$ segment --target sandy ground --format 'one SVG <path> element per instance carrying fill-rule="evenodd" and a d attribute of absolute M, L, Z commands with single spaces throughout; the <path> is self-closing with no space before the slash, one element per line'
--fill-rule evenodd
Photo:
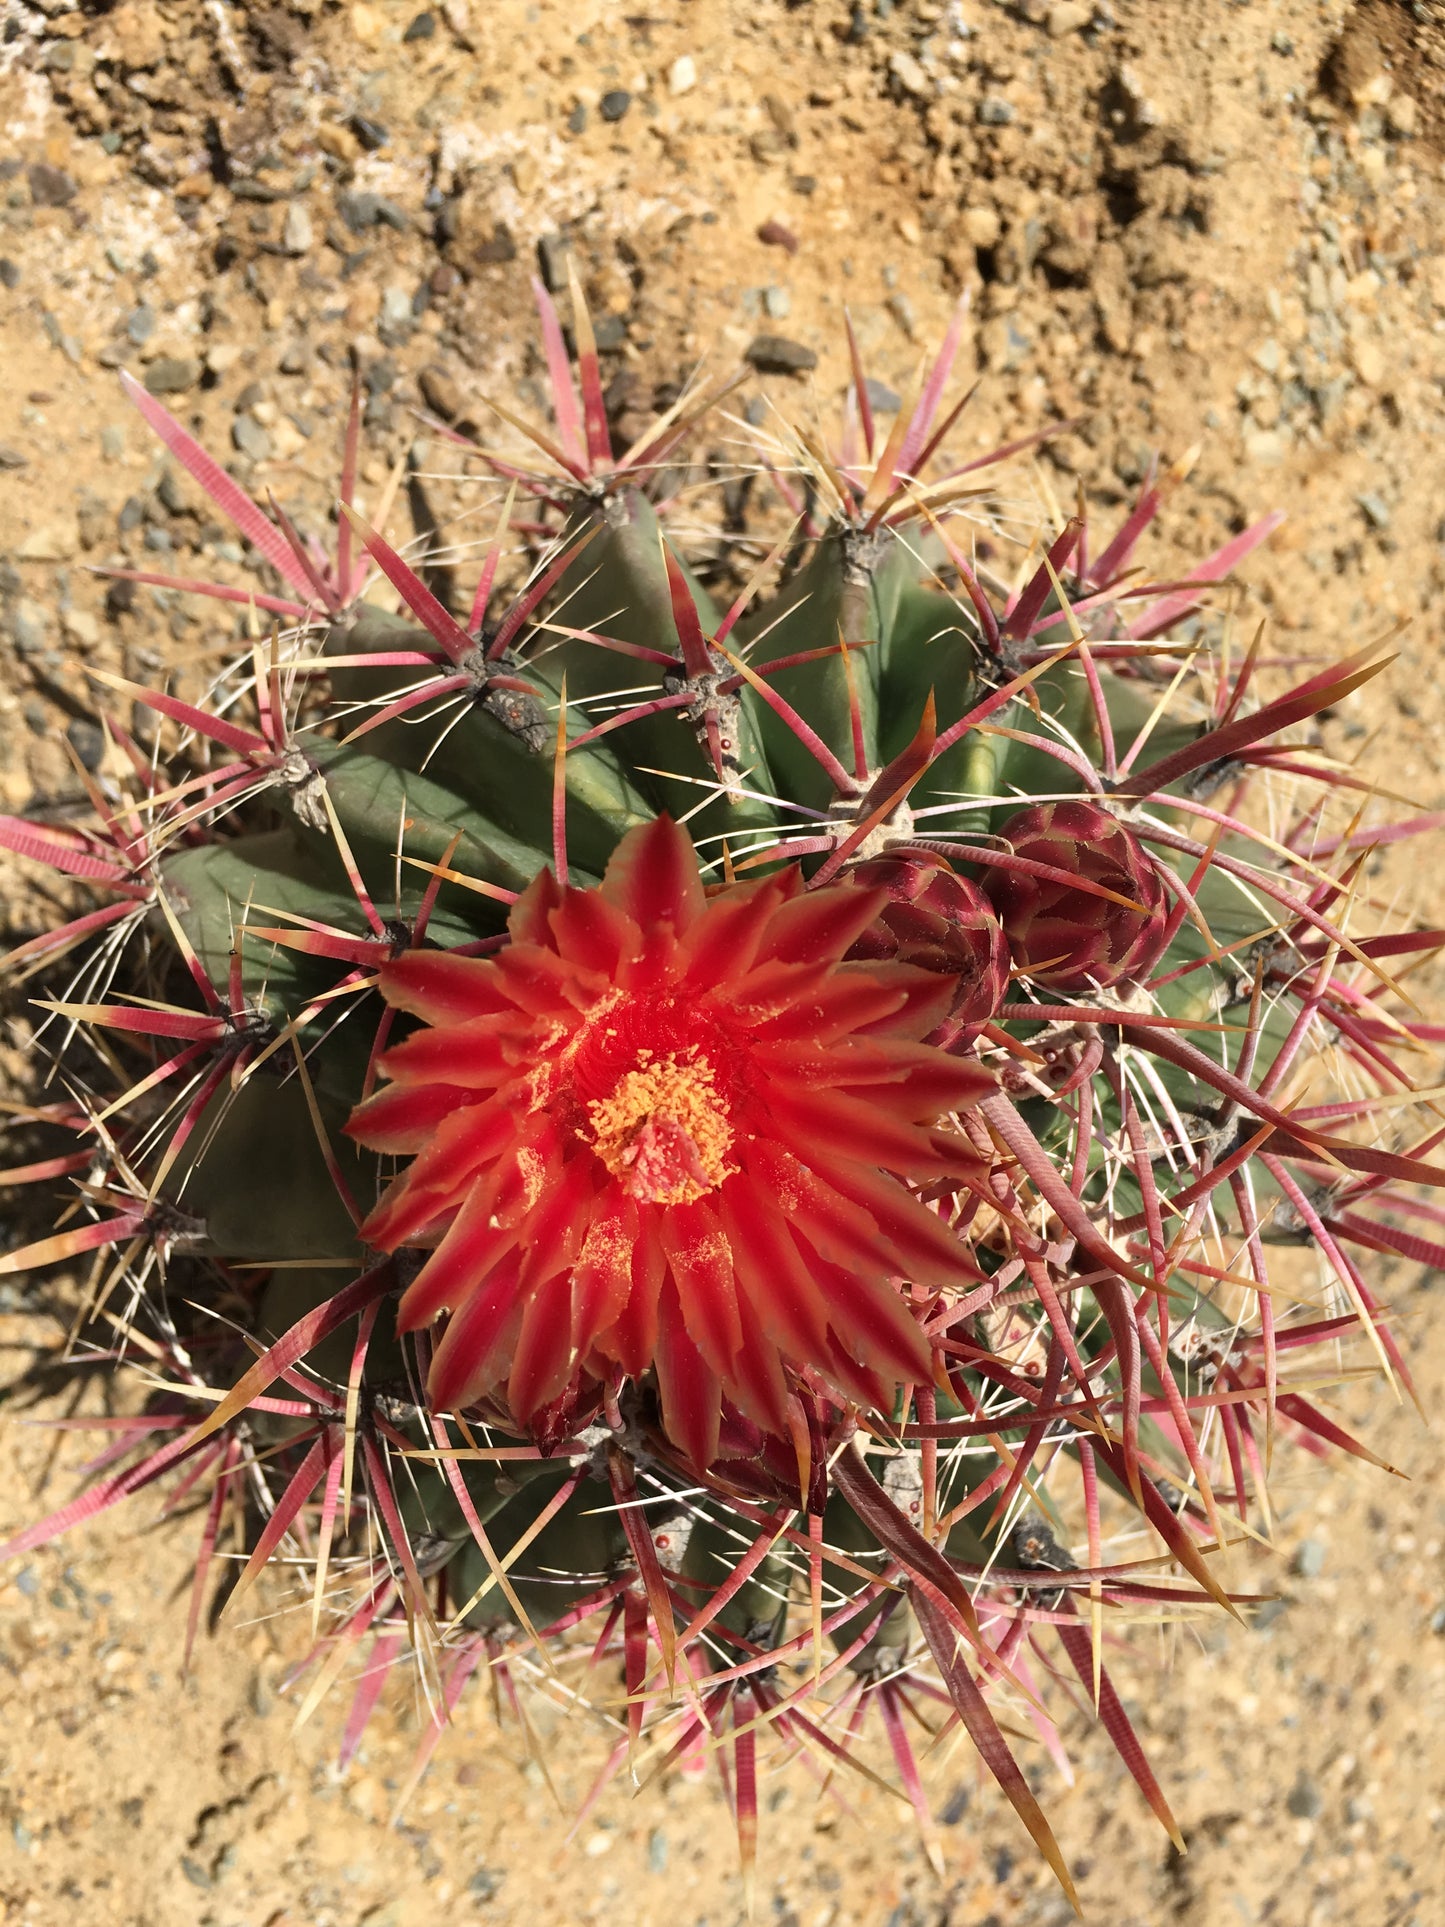
<path fill-rule="evenodd" d="M 84 565 L 109 560 L 223 576 L 239 558 L 124 405 L 113 369 L 131 365 L 257 488 L 313 499 L 331 480 L 349 353 L 369 368 L 367 487 L 408 447 L 419 472 L 443 464 L 415 409 L 477 419 L 481 393 L 540 407 L 527 286 L 540 242 L 567 237 L 603 326 L 616 400 L 641 408 L 700 359 L 721 370 L 769 333 L 817 355 L 812 373 L 760 378 L 790 408 L 833 410 L 844 379 L 840 307 L 847 301 L 875 376 L 903 393 L 962 291 L 972 297 L 960 375 L 983 380 L 955 443 L 962 455 L 1053 422 L 1070 424 L 1017 486 L 1115 517 L 1152 457 L 1202 447 L 1148 554 L 1153 568 L 1195 554 L 1275 505 L 1291 519 L 1247 574 L 1240 624 L 1264 614 L 1305 652 L 1342 653 L 1405 621 L 1393 677 L 1320 726 L 1327 743 L 1427 810 L 1445 802 L 1439 744 L 1445 374 L 1445 6 L 1377 0 L 1117 0 L 1111 5 L 660 0 L 644 15 L 595 0 L 255 5 L 7 0 L 0 44 L 0 272 L 5 378 L 0 399 L 0 806 L 64 813 L 78 795 L 61 736 L 90 751 L 86 665 L 137 674 L 166 659 L 185 676 L 229 630 L 193 605 L 107 595 Z M 565 1845 L 602 1744 L 584 1724 L 536 1721 L 556 1800 L 517 1727 L 474 1693 L 395 1826 L 419 1712 L 398 1696 L 341 1776 L 333 1708 L 296 1733 L 278 1685 L 303 1629 L 284 1614 L 202 1636 L 189 1679 L 178 1678 L 195 1518 L 165 1522 L 145 1501 L 31 1558 L 0 1590 L 0 1918 L 7 1922 L 407 1927 L 445 1917 L 545 1925 L 597 1919 L 730 1927 L 744 1906 L 728 1818 L 714 1781 L 611 1794 Z M 1094 1921 L 1199 1927 L 1432 1927 L 1445 1919 L 1445 1498 L 1439 1437 L 1377 1387 L 1342 1401 L 1405 1480 L 1356 1463 L 1282 1467 L 1274 1547 L 1235 1554 L 1238 1581 L 1279 1595 L 1252 1631 L 1162 1627 L 1111 1658 L 1191 1845 L 1177 1858 L 1084 1718 L 1067 1728 L 1076 1780 L 1036 1775 Z M 962 1754 L 929 1763 L 949 1869 L 937 1883 L 898 1804 L 864 1786 L 844 1814 L 792 1776 L 767 1785 L 756 1917 L 810 1927 L 1060 1923 L 1068 1912 L 1003 1805 Z M 62 1501 L 83 1445 L 22 1423 L 72 1408 L 65 1384 L 10 1401 L 0 1524 Z M 1403 1268 L 1384 1276 L 1427 1414 L 1445 1385 L 1438 1291 Z M 18 1382 L 58 1340 L 55 1315 L 6 1286 L 6 1373 Z M 1396 869 L 1398 885 L 1445 909 L 1429 858 Z M 37 912 L 32 880 L 4 908 L 16 932 Z M 2 1067 L 24 1076 L 24 1033 L 13 1014 Z"/>

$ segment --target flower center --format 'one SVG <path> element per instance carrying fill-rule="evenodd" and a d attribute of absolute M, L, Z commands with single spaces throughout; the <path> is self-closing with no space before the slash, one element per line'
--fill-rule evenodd
<path fill-rule="evenodd" d="M 712 1065 L 695 1051 L 658 1057 L 645 1048 L 639 1052 L 636 1067 L 624 1073 L 608 1098 L 588 1103 L 593 1148 L 610 1173 L 639 1201 L 670 1205 L 693 1202 L 715 1188 L 737 1168 L 726 1161 L 733 1138 L 726 1100 L 717 1090 Z"/>

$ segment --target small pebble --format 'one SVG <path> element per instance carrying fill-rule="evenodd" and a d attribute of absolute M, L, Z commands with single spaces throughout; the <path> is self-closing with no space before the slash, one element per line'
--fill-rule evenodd
<path fill-rule="evenodd" d="M 1356 500 L 1370 526 L 1377 531 L 1387 529 L 1391 520 L 1391 511 L 1380 495 L 1372 490 L 1356 496 Z"/>
<path fill-rule="evenodd" d="M 286 198 L 285 191 L 278 186 L 249 177 L 237 177 L 230 182 L 230 191 L 235 199 L 267 205 L 276 203 Z"/>
<path fill-rule="evenodd" d="M 766 288 L 763 295 L 763 304 L 768 317 L 772 319 L 783 319 L 789 315 L 791 308 L 791 296 L 789 290 L 783 287 L 773 285 Z"/>
<path fill-rule="evenodd" d="M 282 229 L 282 246 L 287 254 L 297 256 L 306 254 L 313 245 L 314 233 L 311 217 L 305 206 L 299 201 L 292 201 L 288 206 Z"/>
<path fill-rule="evenodd" d="M 412 294 L 408 288 L 393 284 L 383 292 L 380 308 L 379 321 L 380 329 L 395 331 L 410 328 L 413 319 Z"/>
<path fill-rule="evenodd" d="M 781 246 L 789 255 L 796 255 L 800 244 L 797 235 L 777 219 L 768 219 L 757 228 L 757 238 L 766 245 Z"/>
<path fill-rule="evenodd" d="M 0 444 L 0 470 L 15 471 L 28 466 L 28 458 L 19 450 L 7 444 Z"/>
<path fill-rule="evenodd" d="M 0 284 L 8 290 L 12 290 L 19 285 L 21 278 L 21 270 L 17 263 L 8 257 L 0 257 Z"/>
<path fill-rule="evenodd" d="M 349 191 L 337 197 L 337 208 L 346 227 L 354 234 L 360 234 L 379 225 L 391 226 L 396 232 L 406 232 L 409 226 L 408 216 L 402 209 L 382 195 L 373 192 Z"/>
<path fill-rule="evenodd" d="M 981 205 L 965 208 L 959 220 L 964 235 L 973 247 L 987 249 L 996 245 L 1001 235 L 1001 222 L 999 214 L 992 206 Z"/>
<path fill-rule="evenodd" d="M 436 19 L 432 13 L 424 11 L 416 15 L 406 29 L 402 37 L 403 44 L 409 44 L 431 39 L 436 34 Z"/>
<path fill-rule="evenodd" d="M 47 613 L 42 605 L 30 598 L 21 598 L 16 605 L 10 625 L 16 648 L 23 654 L 42 652 L 47 644 Z"/>
<path fill-rule="evenodd" d="M 888 66 L 890 73 L 904 92 L 921 99 L 932 99 L 936 91 L 933 79 L 915 56 L 905 50 L 897 50 L 889 56 Z"/>
<path fill-rule="evenodd" d="M 105 752 L 105 738 L 101 728 L 85 719 L 75 718 L 69 724 L 66 731 L 67 738 L 86 769 L 93 773 L 99 768 Z"/>
<path fill-rule="evenodd" d="M 692 90 L 697 85 L 697 68 L 694 58 L 688 54 L 683 54 L 673 61 L 668 72 L 668 82 L 669 92 L 675 96 L 680 96 Z"/>
<path fill-rule="evenodd" d="M 363 149 L 368 152 L 376 152 L 386 145 L 390 138 L 388 129 L 378 121 L 358 112 L 352 115 L 349 124 Z"/>
<path fill-rule="evenodd" d="M 1324 1567 L 1327 1549 L 1323 1541 L 1311 1538 L 1301 1542 L 1294 1554 L 1291 1564 L 1292 1573 L 1302 1578 L 1311 1579 L 1318 1577 Z"/>
<path fill-rule="evenodd" d="M 603 94 L 599 103 L 599 111 L 603 119 L 610 123 L 620 122 L 628 112 L 632 98 L 629 91 L 622 89 L 613 89 Z"/>
<path fill-rule="evenodd" d="M 1384 378 L 1386 370 L 1385 358 L 1382 349 L 1373 341 L 1353 337 L 1349 344 L 1349 358 L 1361 382 L 1370 387 L 1377 387 Z"/>
<path fill-rule="evenodd" d="M 1094 9 L 1092 4 L 1084 4 L 1082 0 L 1055 0 L 1055 4 L 1050 6 L 1045 21 L 1045 29 L 1050 38 L 1061 39 L 1088 26 L 1093 18 Z"/>
<path fill-rule="evenodd" d="M 804 345 L 787 337 L 771 334 L 760 334 L 754 338 L 746 351 L 745 358 L 754 368 L 763 373 L 795 373 L 808 371 L 816 367 L 818 358 L 815 352 Z"/>
<path fill-rule="evenodd" d="M 234 446 L 242 453 L 255 461 L 263 461 L 269 459 L 272 453 L 271 440 L 265 429 L 250 414 L 241 414 L 233 421 L 231 433 Z"/>
<path fill-rule="evenodd" d="M 186 393 L 200 381 L 201 369 L 199 362 L 189 357 L 161 357 L 149 364 L 145 372 L 144 385 L 150 394 L 160 396 Z"/>
<path fill-rule="evenodd" d="M 895 413 L 902 407 L 901 398 L 899 394 L 880 380 L 868 376 L 865 380 L 865 390 L 870 407 L 876 413 Z"/>
<path fill-rule="evenodd" d="M 23 561 L 61 562 L 73 559 L 79 547 L 79 529 L 77 519 L 71 518 L 46 524 L 35 530 L 20 543 L 15 551 L 16 558 Z"/>
<path fill-rule="evenodd" d="M 425 366 L 418 372 L 417 380 L 427 406 L 444 421 L 451 422 L 457 419 L 463 407 L 461 393 L 457 384 L 445 370 L 435 366 Z"/>
<path fill-rule="evenodd" d="M 587 124 L 587 109 L 583 103 L 577 102 L 569 113 L 566 125 L 569 132 L 575 136 L 584 132 Z"/>
<path fill-rule="evenodd" d="M 965 1785 L 960 1785 L 954 1790 L 941 1810 L 939 1816 L 943 1825 L 951 1827 L 958 1825 L 967 1812 L 971 1799 L 970 1789 Z"/>
<path fill-rule="evenodd" d="M 1256 365 L 1267 374 L 1274 375 L 1278 373 L 1282 358 L 1279 343 L 1272 337 L 1266 340 L 1253 354 L 1252 358 Z"/>
<path fill-rule="evenodd" d="M 912 301 L 904 291 L 898 289 L 889 295 L 887 305 L 905 334 L 912 338 L 916 327 L 916 316 Z M 1027 337 L 1019 337 L 1023 344 L 1022 353 L 1026 353 L 1029 345 Z"/>
<path fill-rule="evenodd" d="M 1016 110 L 1012 103 L 998 96 L 987 96 L 978 103 L 975 117 L 980 124 L 987 126 L 1002 126 L 1012 124 L 1016 117 Z"/>
<path fill-rule="evenodd" d="M 568 284 L 568 261 L 570 250 L 568 241 L 559 234 L 544 234 L 537 243 L 538 258 L 544 284 L 550 293 L 557 294 L 564 291 Z"/>
<path fill-rule="evenodd" d="M 1323 1809 L 1323 1798 L 1315 1781 L 1307 1774 L 1301 1770 L 1287 1798 L 1287 1808 L 1294 1817 L 1309 1820 L 1317 1818 Z"/>
<path fill-rule="evenodd" d="M 1284 438 L 1279 431 L 1262 429 L 1244 435 L 1244 450 L 1246 458 L 1251 462 L 1263 466 L 1276 466 L 1284 460 L 1286 446 Z"/>
<path fill-rule="evenodd" d="M 68 204 L 77 193 L 77 184 L 72 177 L 60 169 L 43 162 L 31 164 L 27 176 L 32 200 L 36 206 L 58 207 Z"/>

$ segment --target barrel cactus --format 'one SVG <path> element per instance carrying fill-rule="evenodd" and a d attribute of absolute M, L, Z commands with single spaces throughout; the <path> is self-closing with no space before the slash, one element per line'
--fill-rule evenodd
<path fill-rule="evenodd" d="M 533 1647 L 612 1728 L 595 1783 L 715 1754 L 751 1862 L 760 1750 L 849 1767 L 877 1740 L 936 1857 L 917 1735 L 960 1725 L 1071 1894 L 1069 1874 L 995 1707 L 1061 1752 L 1050 1706 L 1061 1655 L 1164 1827 L 1177 1829 L 1100 1655 L 1112 1621 L 1243 1606 L 1222 1557 L 1233 1540 L 1269 1530 L 1266 1476 L 1281 1444 L 1364 1452 L 1320 1403 L 1318 1354 L 1359 1339 L 1398 1381 L 1408 1376 L 1365 1273 L 1371 1252 L 1439 1261 L 1417 1215 L 1439 1126 L 1411 1103 L 1410 1066 L 1437 1034 L 1395 976 L 1443 933 L 1371 922 L 1373 851 L 1418 826 L 1380 827 L 1369 791 L 1296 730 L 1383 666 L 1379 650 L 1301 672 L 1243 648 L 1210 594 L 1275 526 L 1270 516 L 1174 580 L 1142 575 L 1134 550 L 1183 470 L 1154 477 L 1116 535 L 1096 550 L 1082 513 L 1014 541 L 989 492 L 1008 450 L 949 467 L 944 399 L 959 328 L 885 436 L 856 350 L 836 443 L 805 426 L 756 430 L 756 464 L 796 512 L 723 605 L 701 584 L 674 501 L 685 439 L 717 395 L 687 394 L 627 450 L 614 450 L 584 306 L 574 292 L 575 375 L 556 310 L 538 290 L 556 414 L 505 455 L 465 441 L 457 459 L 496 485 L 496 529 L 469 595 L 442 591 L 356 509 L 357 417 L 353 401 L 333 548 L 250 499 L 158 402 L 131 386 L 153 429 L 247 539 L 256 579 L 242 586 L 138 579 L 232 599 L 251 625 L 203 701 L 101 678 L 154 719 L 148 750 L 113 715 L 87 824 L 0 819 L 0 842 L 91 893 L 14 952 L 59 1081 L 22 1121 L 36 1148 L 5 1180 L 72 1182 L 60 1229 L 0 1258 L 11 1274 L 94 1254 L 86 1312 L 158 1381 L 80 1498 L 10 1539 L 10 1556 L 163 1479 L 209 1494 L 191 1633 L 227 1508 L 252 1520 L 246 1590 L 277 1552 L 306 1567 L 313 1640 L 296 1673 L 308 1705 L 353 1678 L 352 1751 L 388 1669 L 407 1656 L 428 1678 L 427 1757 L 469 1675 Z M 1280 1258 L 1279 1243 L 1314 1247 L 1313 1273 Z"/>

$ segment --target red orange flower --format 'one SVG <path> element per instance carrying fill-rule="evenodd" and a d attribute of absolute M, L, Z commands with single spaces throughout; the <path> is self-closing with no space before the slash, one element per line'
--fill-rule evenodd
<path fill-rule="evenodd" d="M 455 1408 L 500 1391 L 523 1424 L 585 1372 L 656 1373 L 668 1435 L 699 1465 L 715 1457 L 722 1398 L 772 1433 L 786 1431 L 790 1375 L 807 1369 L 846 1398 L 886 1408 L 899 1383 L 931 1377 L 930 1348 L 897 1286 L 944 1288 L 976 1276 L 951 1230 L 910 1191 L 908 1181 L 973 1171 L 972 1152 L 936 1122 L 990 1088 L 986 1070 L 921 1042 L 949 1010 L 949 979 L 905 964 L 843 960 L 886 901 L 881 891 L 842 885 L 806 892 L 798 869 L 705 893 L 690 839 L 665 816 L 624 838 L 598 888 L 571 888 L 543 872 L 512 909 L 509 945 L 492 959 L 413 950 L 382 968 L 384 996 L 425 1024 L 382 1060 L 391 1086 L 357 1109 L 347 1129 L 365 1145 L 412 1159 L 362 1227 L 375 1247 L 435 1246 L 400 1307 L 404 1330 L 450 1314 L 435 1354 L 428 1392 L 438 1408 Z"/>

